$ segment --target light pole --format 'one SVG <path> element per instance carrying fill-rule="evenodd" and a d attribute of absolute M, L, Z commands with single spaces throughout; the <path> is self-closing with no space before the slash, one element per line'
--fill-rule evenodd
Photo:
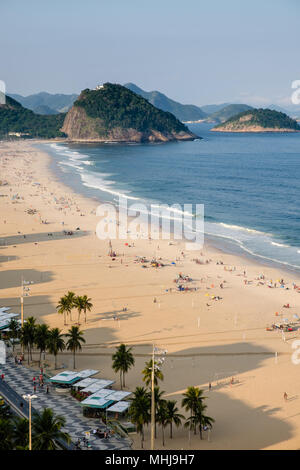
<path fill-rule="evenodd" d="M 23 328 L 24 324 L 24 296 L 29 296 L 30 294 L 30 288 L 28 287 L 26 287 L 26 285 L 31 284 L 33 284 L 33 281 L 25 281 L 22 275 L 21 282 L 21 325 Z"/>
<path fill-rule="evenodd" d="M 155 347 L 153 344 L 152 356 L 152 360 L 151 379 L 151 450 L 154 450 L 155 426 L 155 400 L 154 385 L 154 381 L 155 361 Z"/>
<path fill-rule="evenodd" d="M 155 395 L 154 386 L 155 370 L 159 370 L 161 368 L 158 366 L 163 364 L 165 358 L 160 358 L 156 364 L 155 359 L 155 353 L 159 354 L 160 355 L 165 355 L 167 352 L 167 350 L 162 350 L 154 346 L 154 344 L 153 343 L 152 358 L 151 379 L 151 450 L 154 450 L 155 432 Z"/>
<path fill-rule="evenodd" d="M 29 402 L 29 449 L 31 452 L 32 448 L 32 441 L 31 434 L 32 436 L 31 429 L 31 403 L 32 399 L 39 398 L 35 395 L 31 395 L 30 394 L 26 395 L 23 395 L 23 398 Z"/>

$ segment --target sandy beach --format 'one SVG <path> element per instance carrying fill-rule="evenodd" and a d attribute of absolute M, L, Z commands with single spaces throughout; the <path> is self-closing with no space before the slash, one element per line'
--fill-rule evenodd
<path fill-rule="evenodd" d="M 67 331 L 71 323 L 64 328 L 63 317 L 56 312 L 57 301 L 69 290 L 92 298 L 93 308 L 85 323 L 82 314 L 81 327 L 85 333 L 86 343 L 77 360 L 77 367 L 99 369 L 102 377 L 116 379 L 115 389 L 119 389 L 119 378 L 111 368 L 111 356 L 121 342 L 133 347 L 136 364 L 126 377 L 126 388 L 130 391 L 143 384 L 141 372 L 154 344 L 168 350 L 163 370 L 165 379 L 160 385 L 166 397 L 177 400 L 180 407 L 182 395 L 188 386 L 199 386 L 207 391 L 208 414 L 216 420 L 209 437 L 205 432 L 203 441 L 192 435 L 189 442 L 187 429 L 175 429 L 173 440 L 166 429 L 166 449 L 295 449 L 299 448 L 300 420 L 300 366 L 292 363 L 293 341 L 300 338 L 297 328 L 292 332 L 266 331 L 267 327 L 284 319 L 296 322 L 294 315 L 300 313 L 300 294 L 293 284 L 300 284 L 300 276 L 261 265 L 251 260 L 227 254 L 205 245 L 202 252 L 185 251 L 185 242 L 138 240 L 113 240 L 113 248 L 118 255 L 113 262 L 108 255 L 108 242 L 99 240 L 95 232 L 99 219 L 96 215 L 97 202 L 77 194 L 59 181 L 49 168 L 50 156 L 36 148 L 31 142 L 0 142 L 0 286 L 1 290 L 0 307 L 11 307 L 13 312 L 20 313 L 21 280 L 33 281 L 30 295 L 24 299 L 25 317 L 34 316 L 40 321 Z M 179 292 L 174 281 L 181 272 L 193 279 L 187 285 L 196 290 Z M 155 254 L 166 266 L 143 269 L 138 256 L 151 259 Z M 72 368 L 72 356 L 66 353 L 59 355 L 58 362 Z M 149 429 L 146 429 L 145 449 L 150 448 Z M 161 448 L 161 433 L 159 429 L 155 448 Z M 135 448 L 140 448 L 140 438 L 135 437 Z M 47 362 L 52 366 L 53 358 L 47 354 Z M 78 317 L 73 311 L 73 325 Z M 283 399 L 284 392 L 288 393 L 288 401 Z M 284 287 L 280 288 L 280 279 L 284 279 Z M 211 381 L 212 391 L 207 390 Z M 202 264 L 194 262 L 197 257 Z M 234 385 L 229 383 L 234 376 Z"/>

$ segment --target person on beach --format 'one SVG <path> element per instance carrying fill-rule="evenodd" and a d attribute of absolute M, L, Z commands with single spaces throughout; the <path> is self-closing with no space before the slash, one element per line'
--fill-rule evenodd
<path fill-rule="evenodd" d="M 284 400 L 287 401 L 288 397 L 287 393 L 285 391 L 284 393 Z"/>

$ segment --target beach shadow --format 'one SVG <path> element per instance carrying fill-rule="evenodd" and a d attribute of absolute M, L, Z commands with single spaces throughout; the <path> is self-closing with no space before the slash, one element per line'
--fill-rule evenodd
<path fill-rule="evenodd" d="M 161 390 L 167 390 L 163 382 L 168 382 L 168 388 L 164 398 L 177 401 L 177 405 L 183 415 L 187 416 L 187 412 L 181 408 L 181 401 L 188 386 L 193 386 L 203 388 L 207 398 L 208 414 L 216 420 L 212 431 L 211 442 L 200 441 L 199 436 L 192 438 L 191 448 L 228 449 L 260 449 L 275 445 L 293 437 L 294 431 L 293 425 L 276 416 L 281 407 L 272 407 L 265 404 L 253 408 L 245 401 L 230 395 L 246 386 L 250 393 L 255 394 L 258 386 L 256 378 L 253 374 L 249 374 L 239 379 L 240 374 L 259 369 L 266 359 L 273 356 L 274 352 L 259 345 L 245 342 L 241 343 L 199 347 L 184 349 L 176 353 L 167 353 L 162 369 L 165 379 L 160 384 Z M 142 368 L 146 360 L 151 357 L 151 343 L 133 346 L 133 353 L 136 358 L 136 367 Z M 185 429 L 174 430 L 174 435 L 187 436 Z M 172 440 L 167 439 L 166 447 L 172 448 Z M 208 390 L 208 382 L 212 382 L 212 391 Z M 161 448 L 159 438 L 155 448 Z M 182 378 L 178 389 L 178 376 Z M 230 385 L 231 377 L 234 377 L 233 385 Z M 268 394 L 264 399 L 268 403 Z M 204 439 L 207 439 L 207 433 L 204 433 Z M 146 438 L 149 446 L 149 434 Z M 295 400 L 298 395 L 290 398 Z M 141 378 L 140 385 L 144 385 Z"/>
<path fill-rule="evenodd" d="M 34 233 L 13 235 L 14 236 L 0 237 L 0 246 L 11 246 L 24 244 L 31 243 L 35 243 L 54 240 L 71 239 L 75 238 L 82 237 L 89 235 L 89 232 L 78 231 L 74 230 L 72 235 L 67 235 L 62 231 L 56 232 L 52 232 L 50 229 L 49 232 Z"/>
<path fill-rule="evenodd" d="M 11 256 L 7 256 L 3 255 L 5 256 L 0 256 L 0 264 L 3 263 L 9 262 L 11 261 L 15 261 L 19 259 L 19 257 L 18 256 L 14 256 L 10 255 Z"/>
<path fill-rule="evenodd" d="M 112 320 L 116 317 L 117 319 L 121 321 L 140 316 L 140 312 L 130 311 L 131 310 L 124 311 L 121 309 L 112 311 L 105 312 L 101 312 L 101 317 L 96 319 L 95 321 L 102 320 Z"/>
<path fill-rule="evenodd" d="M 30 283 L 24 285 L 26 294 L 26 288 L 28 288 L 31 290 L 27 292 L 34 292 L 34 284 L 39 284 L 49 282 L 53 280 L 53 273 L 50 271 L 40 271 L 33 269 L 14 269 L 10 270 L 0 271 L 0 289 L 3 289 L 15 287 L 20 287 L 20 296 L 21 294 L 21 287 L 22 279 Z"/>
<path fill-rule="evenodd" d="M 42 317 L 54 313 L 56 309 L 54 304 L 50 300 L 49 296 L 45 295 L 36 295 L 32 295 L 24 298 L 24 318 L 32 316 L 36 318 L 38 323 L 43 322 Z M 0 300 L 0 307 L 9 307 L 11 308 L 10 312 L 21 313 L 20 297 L 2 297 Z M 63 317 L 64 316 L 60 315 L 62 323 L 62 328 L 63 324 Z"/>

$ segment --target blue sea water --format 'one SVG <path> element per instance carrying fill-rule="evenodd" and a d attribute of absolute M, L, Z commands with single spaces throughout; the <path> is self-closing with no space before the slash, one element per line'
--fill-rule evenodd
<path fill-rule="evenodd" d="M 176 142 L 161 144 L 150 144 L 122 145 L 118 144 L 94 145 L 86 145 L 58 143 L 43 144 L 45 150 L 53 156 L 53 164 L 56 171 L 63 180 L 77 191 L 100 200 L 115 201 L 120 193 L 134 201 L 182 205 L 185 203 L 204 204 L 205 216 L 205 232 L 210 239 L 227 250 L 247 254 L 268 262 L 275 262 L 300 271 L 300 134 L 286 133 L 247 134 L 215 133 L 210 131 L 211 125 L 202 123 L 189 126 L 191 130 L 204 139 L 190 142 Z"/>

